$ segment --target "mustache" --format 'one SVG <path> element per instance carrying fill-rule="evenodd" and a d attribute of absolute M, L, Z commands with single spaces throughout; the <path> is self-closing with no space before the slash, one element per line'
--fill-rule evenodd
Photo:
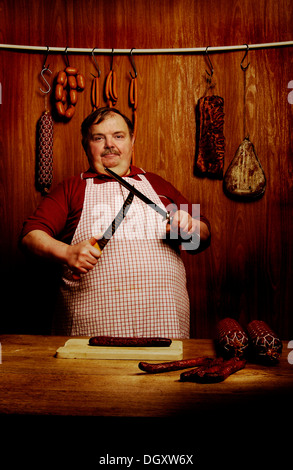
<path fill-rule="evenodd" d="M 105 150 L 101 155 L 101 156 L 105 156 L 110 155 L 110 154 L 119 155 L 119 152 L 117 150 L 113 149 L 111 150 L 110 148 L 109 150 Z"/>

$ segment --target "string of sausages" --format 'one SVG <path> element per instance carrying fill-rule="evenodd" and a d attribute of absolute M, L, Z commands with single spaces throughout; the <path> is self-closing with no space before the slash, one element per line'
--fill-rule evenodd
<path fill-rule="evenodd" d="M 55 90 L 55 107 L 57 112 L 59 116 L 69 120 L 72 118 L 75 112 L 75 108 L 78 98 L 78 92 L 84 91 L 85 85 L 85 77 L 79 73 L 77 68 L 68 66 L 64 71 L 60 71 L 57 76 Z"/>

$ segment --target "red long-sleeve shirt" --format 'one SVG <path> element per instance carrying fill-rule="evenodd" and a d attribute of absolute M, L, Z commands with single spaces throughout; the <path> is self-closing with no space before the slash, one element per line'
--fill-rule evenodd
<path fill-rule="evenodd" d="M 80 176 L 76 176 L 69 178 L 58 184 L 54 190 L 43 199 L 33 215 L 24 222 L 21 237 L 22 238 L 28 233 L 33 230 L 42 230 L 54 238 L 70 244 L 80 219 L 83 207 L 86 183 L 86 178 L 94 178 L 94 184 L 102 184 L 110 181 L 114 181 L 110 176 L 99 174 L 89 170 Z M 176 205 L 178 210 L 182 204 L 188 205 L 188 211 L 192 215 L 192 206 L 173 185 L 154 173 L 147 172 L 137 167 L 131 166 L 131 172 L 126 176 L 131 177 L 135 180 L 139 180 L 139 174 L 143 174 L 148 180 L 166 207 L 172 203 Z M 208 221 L 202 214 L 200 218 L 210 228 Z"/>

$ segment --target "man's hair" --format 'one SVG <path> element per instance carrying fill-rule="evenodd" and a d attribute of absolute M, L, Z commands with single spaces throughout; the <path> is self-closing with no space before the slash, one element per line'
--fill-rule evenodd
<path fill-rule="evenodd" d="M 130 119 L 119 111 L 118 109 L 114 108 L 106 107 L 102 107 L 93 112 L 85 118 L 81 126 L 82 140 L 82 144 L 85 151 L 87 151 L 88 142 L 90 138 L 91 134 L 90 133 L 90 129 L 93 124 L 98 124 L 104 121 L 108 117 L 114 114 L 120 115 L 124 120 L 128 127 L 131 138 L 133 135 L 133 125 Z"/>

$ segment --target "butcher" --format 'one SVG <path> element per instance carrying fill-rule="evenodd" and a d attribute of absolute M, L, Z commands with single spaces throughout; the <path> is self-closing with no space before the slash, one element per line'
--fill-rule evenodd
<path fill-rule="evenodd" d="M 60 289 L 52 329 L 52 334 L 63 335 L 145 337 L 160 336 L 174 338 L 189 338 L 190 309 L 184 264 L 180 256 L 180 238 L 196 233 L 200 234 L 201 243 L 208 242 L 210 235 L 209 221 L 203 215 L 193 217 L 192 207 L 174 186 L 159 176 L 136 167 L 131 164 L 134 141 L 133 126 L 130 120 L 115 108 L 104 107 L 90 114 L 82 123 L 82 143 L 90 167 L 79 176 L 71 177 L 58 184 L 53 191 L 44 198 L 34 214 L 25 221 L 21 235 L 21 245 L 28 253 L 52 260 L 62 265 L 62 277 L 60 281 Z M 162 217 L 136 196 L 129 202 L 129 191 L 106 172 L 107 167 L 131 184 L 161 208 L 171 210 L 171 220 L 162 221 Z M 129 205 L 120 224 L 109 239 L 103 250 L 99 248 L 98 242 L 121 208 L 126 207 L 125 202 Z"/>

